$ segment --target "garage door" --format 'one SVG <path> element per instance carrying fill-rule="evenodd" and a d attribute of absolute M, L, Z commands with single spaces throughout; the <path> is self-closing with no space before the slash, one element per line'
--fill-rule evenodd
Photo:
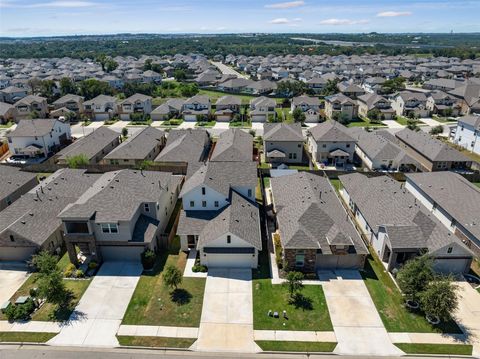
<path fill-rule="evenodd" d="M 438 259 L 434 261 L 434 270 L 438 272 L 447 274 L 451 273 L 456 274 L 460 274 L 465 272 L 468 261 L 467 259 L 460 259 L 456 258 L 458 259 Z"/>
<path fill-rule="evenodd" d="M 37 248 L 29 247 L 2 247 L 0 250 L 0 260 L 3 261 L 25 261 L 30 260 L 31 256 L 35 253 L 36 249 Z"/>
<path fill-rule="evenodd" d="M 105 246 L 101 247 L 102 256 L 104 261 L 141 261 L 141 254 L 145 249 L 142 247 L 132 247 L 110 246 L 111 247 Z"/>
<path fill-rule="evenodd" d="M 252 264 L 252 254 L 213 254 L 209 253 L 211 254 L 207 254 L 208 267 L 242 268 L 251 268 Z"/>

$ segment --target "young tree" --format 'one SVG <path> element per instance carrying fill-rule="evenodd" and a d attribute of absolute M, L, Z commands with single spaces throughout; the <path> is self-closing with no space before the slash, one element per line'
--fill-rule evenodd
<path fill-rule="evenodd" d="M 292 114 L 294 121 L 298 123 L 304 123 L 306 119 L 306 116 L 302 110 L 298 107 L 296 108 L 295 108 Z"/>
<path fill-rule="evenodd" d="M 437 135 L 443 133 L 443 127 L 442 125 L 438 125 L 436 126 L 432 128 L 431 127 L 430 134 L 435 135 Z"/>
<path fill-rule="evenodd" d="M 65 77 L 63 77 L 60 81 L 60 91 L 62 95 L 71 94 L 76 94 L 77 92 L 77 87 L 74 81 L 69 78 Z"/>
<path fill-rule="evenodd" d="M 68 167 L 72 169 L 76 169 L 89 164 L 89 161 L 86 155 L 84 154 L 80 154 L 78 155 L 69 157 L 68 156 L 66 160 L 67 160 Z"/>
<path fill-rule="evenodd" d="M 181 271 L 175 266 L 173 265 L 170 265 L 166 266 L 163 272 L 163 278 L 164 284 L 168 287 L 173 289 L 177 289 L 178 287 L 182 282 L 182 275 Z"/>
<path fill-rule="evenodd" d="M 413 131 L 418 131 L 421 129 L 418 126 L 418 122 L 416 120 L 412 119 L 408 119 L 407 122 L 407 128 Z"/>
<path fill-rule="evenodd" d="M 405 295 L 407 299 L 417 302 L 421 294 L 433 279 L 434 275 L 432 267 L 433 263 L 431 257 L 424 255 L 408 260 L 399 271 L 397 275 L 397 281 L 402 291 Z"/>
<path fill-rule="evenodd" d="M 47 251 L 41 251 L 39 254 L 33 255 L 31 260 L 30 263 L 33 267 L 35 267 L 38 272 L 43 273 L 50 273 L 57 269 L 57 267 L 58 257 L 51 254 Z"/>
<path fill-rule="evenodd" d="M 294 300 L 297 293 L 303 288 L 303 284 L 302 281 L 304 277 L 303 273 L 294 271 L 290 271 L 292 272 L 288 272 L 286 279 L 285 285 L 287 286 L 290 298 L 290 300 Z"/>
<path fill-rule="evenodd" d="M 434 316 L 444 321 L 448 321 L 452 316 L 458 306 L 458 297 L 456 292 L 457 286 L 452 283 L 452 277 L 442 277 L 431 282 L 426 289 L 420 296 L 420 302 L 422 310 L 429 316 Z"/>
<path fill-rule="evenodd" d="M 61 306 L 65 305 L 68 299 L 69 295 L 69 291 L 67 290 L 63 281 L 63 274 L 58 268 L 53 271 L 48 273 L 41 273 L 37 282 L 38 288 L 38 293 L 41 298 L 45 298 L 47 302 Z"/>
<path fill-rule="evenodd" d="M 122 128 L 122 133 L 121 131 L 122 137 L 126 138 L 128 135 L 128 129 L 129 128 L 126 127 Z"/>

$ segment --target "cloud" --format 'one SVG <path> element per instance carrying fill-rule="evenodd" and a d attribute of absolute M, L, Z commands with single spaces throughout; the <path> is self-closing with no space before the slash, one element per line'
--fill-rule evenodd
<path fill-rule="evenodd" d="M 388 11 L 384 11 L 386 12 L 381 12 L 377 14 L 377 17 L 392 17 L 409 16 L 413 14 L 410 12 L 404 12 Z"/>
<path fill-rule="evenodd" d="M 63 8 L 80 8 L 91 7 L 99 5 L 100 4 L 88 1 L 64 1 L 58 0 L 60 1 L 54 1 L 42 3 L 38 3 L 29 5 L 25 5 L 25 7 L 32 8 L 42 8 L 46 7 Z"/>
<path fill-rule="evenodd" d="M 350 25 L 365 24 L 369 23 L 369 20 L 362 19 L 362 20 L 341 19 L 332 18 L 333 19 L 328 19 L 320 21 L 320 25 L 330 25 L 335 26 Z"/>
<path fill-rule="evenodd" d="M 289 2 L 284 2 L 271 4 L 265 5 L 265 8 L 278 9 L 287 9 L 299 7 L 305 5 L 305 2 L 303 1 L 291 1 Z"/>
<path fill-rule="evenodd" d="M 269 21 L 270 24 L 282 25 L 297 26 L 298 26 L 298 23 L 303 19 L 299 18 L 290 19 L 284 18 L 277 18 Z"/>

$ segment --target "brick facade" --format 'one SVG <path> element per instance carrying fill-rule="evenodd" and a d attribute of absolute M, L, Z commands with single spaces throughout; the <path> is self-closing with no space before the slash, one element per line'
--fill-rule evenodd
<path fill-rule="evenodd" d="M 316 249 L 307 249 L 303 250 L 305 256 L 304 267 L 295 267 L 295 262 L 296 255 L 299 250 L 293 249 L 284 249 L 284 268 L 289 271 L 295 270 L 307 273 L 314 273 L 316 268 Z"/>

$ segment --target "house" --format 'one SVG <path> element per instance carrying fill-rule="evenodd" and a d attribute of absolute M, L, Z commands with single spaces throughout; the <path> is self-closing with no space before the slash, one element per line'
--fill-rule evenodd
<path fill-rule="evenodd" d="M 45 118 L 48 112 L 48 108 L 47 99 L 43 97 L 34 95 L 29 95 L 15 102 L 14 106 L 17 110 L 18 118 L 21 119 L 29 118 L 32 116 L 35 118 Z"/>
<path fill-rule="evenodd" d="M 253 81 L 248 79 L 242 78 L 232 78 L 217 85 L 217 89 L 224 92 L 237 93 L 239 93 L 243 91 L 246 87 L 250 85 Z"/>
<path fill-rule="evenodd" d="M 186 165 L 191 164 L 193 165 L 200 162 L 203 162 L 208 154 L 210 146 L 210 138 L 208 132 L 203 129 L 187 129 L 183 130 L 171 130 L 168 134 L 166 145 L 154 161 L 166 164 L 177 164 Z"/>
<path fill-rule="evenodd" d="M 252 122 L 267 122 L 276 117 L 275 107 L 276 109 L 276 100 L 262 96 L 261 97 L 257 97 L 250 100 L 250 117 Z"/>
<path fill-rule="evenodd" d="M 439 90 L 436 90 L 431 92 L 427 99 L 426 105 L 428 110 L 433 114 L 446 117 L 454 116 L 458 116 L 460 112 L 460 105 L 456 102 L 458 102 L 457 98 L 444 92 Z"/>
<path fill-rule="evenodd" d="M 319 121 L 320 117 L 320 100 L 316 97 L 302 96 L 292 98 L 291 107 L 292 114 L 296 109 L 300 109 L 305 116 L 305 122 L 315 123 Z"/>
<path fill-rule="evenodd" d="M 355 153 L 361 160 L 365 167 L 372 171 L 396 171 L 405 172 L 416 171 L 420 166 L 417 161 L 407 154 L 406 151 L 396 144 L 395 141 L 390 141 L 387 136 L 384 136 L 382 131 L 369 132 L 359 127 L 348 128 L 348 133 L 357 141 L 355 147 Z"/>
<path fill-rule="evenodd" d="M 61 169 L 50 176 L 9 206 L 0 212 L 0 261 L 29 261 L 32 255 L 41 250 L 46 250 L 53 253 L 60 253 L 63 242 L 63 229 L 58 214 L 69 204 L 77 200 L 100 176 L 96 174 L 86 174 L 85 170 Z"/>
<path fill-rule="evenodd" d="M 467 115 L 458 119 L 454 139 L 454 143 L 476 154 L 480 155 L 480 116 L 471 115 Z"/>
<path fill-rule="evenodd" d="M 338 90 L 344 95 L 354 100 L 358 98 L 360 96 L 365 94 L 365 90 L 361 87 L 355 84 L 350 82 L 345 81 L 343 82 L 339 82 L 337 85 Z"/>
<path fill-rule="evenodd" d="M 435 79 L 430 79 L 424 82 L 425 83 L 421 86 L 425 89 L 432 90 L 444 91 L 446 92 L 451 91 L 458 87 L 463 85 L 462 81 L 457 80 L 453 79 L 441 78 L 433 78 Z"/>
<path fill-rule="evenodd" d="M 65 165 L 68 164 L 69 159 L 73 157 L 82 156 L 87 160 L 89 164 L 96 164 L 100 163 L 102 159 L 116 147 L 120 144 L 120 137 L 119 133 L 112 130 L 105 126 L 101 126 L 93 132 L 77 140 L 56 154 L 54 159 L 56 163 Z"/>
<path fill-rule="evenodd" d="M 143 82 L 146 83 L 151 83 L 160 84 L 162 81 L 162 75 L 156 72 L 151 70 L 146 70 L 148 71 L 143 72 L 142 76 L 143 78 Z"/>
<path fill-rule="evenodd" d="M 126 170 L 104 173 L 93 183 L 83 195 L 64 209 L 58 216 L 61 221 L 70 261 L 76 265 L 78 255 L 76 247 L 80 250 L 82 255 L 98 262 L 105 260 L 119 260 L 140 261 L 142 253 L 148 249 L 155 251 L 160 247 L 167 247 L 166 237 L 160 237 L 166 227 L 175 206 L 183 176 L 175 176 L 167 172 L 161 172 Z"/>
<path fill-rule="evenodd" d="M 323 269 L 333 270 L 338 269 L 362 269 L 368 251 L 344 209 L 332 186 L 327 178 L 304 172 L 271 178 L 272 199 L 276 222 L 276 232 L 279 236 L 283 263 L 287 270 L 294 270 L 313 273 Z M 275 243 L 275 251 L 280 250 Z"/>
<path fill-rule="evenodd" d="M 128 120 L 132 119 L 132 116 L 140 116 L 142 120 L 152 112 L 152 98 L 153 97 L 137 93 L 124 100 L 119 103 L 119 107 L 118 114 L 122 120 Z"/>
<path fill-rule="evenodd" d="M 125 84 L 123 80 L 115 76 L 111 75 L 107 75 L 102 78 L 101 81 L 108 83 L 110 86 L 118 90 L 123 88 Z"/>
<path fill-rule="evenodd" d="M 196 95 L 186 100 L 183 104 L 182 111 L 183 117 L 185 121 L 197 121 L 202 118 L 205 119 L 209 117 L 211 110 L 211 105 L 210 98 L 205 95 Z"/>
<path fill-rule="evenodd" d="M 94 120 L 99 121 L 109 120 L 117 114 L 117 100 L 115 97 L 106 95 L 100 95 L 90 100 L 84 102 L 84 106 L 85 112 L 90 118 Z"/>
<path fill-rule="evenodd" d="M 159 129 L 149 126 L 136 133 L 106 155 L 101 162 L 105 164 L 118 165 L 124 165 L 139 166 L 145 161 L 154 161 L 165 145 L 166 141 L 165 132 Z"/>
<path fill-rule="evenodd" d="M 439 272 L 460 274 L 468 272 L 474 254 L 454 235 L 443 226 L 440 222 L 424 205 L 405 189 L 404 184 L 396 181 L 387 176 L 371 177 L 358 173 L 339 176 L 342 186 L 340 193 L 351 212 L 357 223 L 357 227 L 362 231 L 362 235 L 371 245 L 373 249 L 388 270 L 391 271 L 400 266 L 413 257 L 427 253 L 434 259 L 434 269 Z"/>
<path fill-rule="evenodd" d="M 83 107 L 84 98 L 81 96 L 73 94 L 68 94 L 61 97 L 57 100 L 52 103 L 54 105 L 54 109 L 57 110 L 62 109 L 60 108 L 65 108 L 71 111 L 72 111 L 78 115 L 84 112 L 84 105 Z"/>
<path fill-rule="evenodd" d="M 456 88 L 453 90 L 448 92 L 449 94 L 455 96 L 458 100 L 459 98 L 460 112 L 461 115 L 472 114 L 480 114 L 480 84 L 476 83 L 468 82 L 461 86 Z"/>
<path fill-rule="evenodd" d="M 309 151 L 312 155 L 312 160 L 318 164 L 323 164 L 337 166 L 342 166 L 353 161 L 353 156 L 355 149 L 356 139 L 351 136 L 347 128 L 338 122 L 329 120 L 319 124 L 314 127 L 309 129 L 307 133 L 307 144 Z"/>
<path fill-rule="evenodd" d="M 256 95 L 268 94 L 277 89 L 277 85 L 275 82 L 268 80 L 262 80 L 258 81 L 253 81 L 242 89 L 244 92 L 249 93 Z"/>
<path fill-rule="evenodd" d="M 167 100 L 161 105 L 155 108 L 150 114 L 152 121 L 160 121 L 169 119 L 179 117 L 180 113 L 181 113 L 184 101 L 183 99 L 172 98 Z"/>
<path fill-rule="evenodd" d="M 480 225 L 479 221 L 480 207 L 480 192 L 478 188 L 459 174 L 452 172 L 442 172 L 440 173 L 424 173 L 408 174 L 406 179 L 405 188 L 419 201 L 450 231 L 458 236 L 463 243 L 467 245 L 477 256 L 480 256 Z"/>
<path fill-rule="evenodd" d="M 429 111 L 427 108 L 427 98 L 425 93 L 419 92 L 406 91 L 402 91 L 393 96 L 391 105 L 395 112 L 399 116 L 414 117 L 421 118 L 428 117 Z"/>
<path fill-rule="evenodd" d="M 17 112 L 16 108 L 14 106 L 4 102 L 0 102 L 0 124 L 6 124 L 10 122 L 16 122 L 18 113 Z"/>
<path fill-rule="evenodd" d="M 344 118 L 349 121 L 357 117 L 358 113 L 358 107 L 357 102 L 342 94 L 337 94 L 325 97 L 325 114 L 328 119 L 335 119 Z"/>
<path fill-rule="evenodd" d="M 276 165 L 284 163 L 303 163 L 303 148 L 304 140 L 301 125 L 300 123 L 294 123 L 290 124 L 284 123 L 265 123 L 263 140 L 265 157 L 265 161 Z"/>
<path fill-rule="evenodd" d="M 307 88 L 308 89 L 312 91 L 316 94 L 317 94 L 321 93 L 327 84 L 328 82 L 327 80 L 321 77 L 314 77 L 304 81 Z"/>
<path fill-rule="evenodd" d="M 215 105 L 216 109 L 214 115 L 217 121 L 224 122 L 228 122 L 234 119 L 235 115 L 240 114 L 241 106 L 241 98 L 235 96 L 228 95 L 220 97 L 217 101 Z"/>
<path fill-rule="evenodd" d="M 26 172 L 20 171 L 20 168 L 13 167 L 2 165 L 0 165 L 0 176 L 2 185 L 0 187 L 0 211 L 4 210 L 8 206 L 9 206 L 30 190 L 36 186 L 38 182 L 36 173 Z"/>
<path fill-rule="evenodd" d="M 14 86 L 9 86 L 5 88 L 0 90 L 0 101 L 12 104 L 27 96 L 27 89 Z"/>
<path fill-rule="evenodd" d="M 34 119 L 30 120 L 20 120 L 16 128 L 7 135 L 9 150 L 13 155 L 24 155 L 30 157 L 46 157 L 58 151 L 70 142 L 71 138 L 71 132 L 70 125 L 64 121 L 57 119 Z"/>
<path fill-rule="evenodd" d="M 412 158 L 419 162 L 423 170 L 431 172 L 434 171 L 441 171 L 453 169 L 466 169 L 471 168 L 472 160 L 442 141 L 432 138 L 429 134 L 422 131 L 413 131 L 406 128 L 394 134 L 401 145 Z"/>
<path fill-rule="evenodd" d="M 215 142 L 213 150 L 210 157 L 210 161 L 247 162 L 253 160 L 253 136 L 240 129 L 230 129 L 221 133 L 217 141 Z"/>
<path fill-rule="evenodd" d="M 382 96 L 378 95 L 374 93 L 370 93 L 359 96 L 357 100 L 358 106 L 358 115 L 364 118 L 368 118 L 374 111 L 378 113 L 376 120 L 391 120 L 394 118 L 395 112 L 392 108 L 390 103 L 387 99 Z M 374 118 L 370 120 L 375 120 Z"/>
<path fill-rule="evenodd" d="M 193 172 L 186 181 L 180 194 L 183 205 L 176 234 L 180 236 L 182 250 L 197 249 L 200 254 L 200 263 L 209 267 L 233 267 L 254 268 L 258 267 L 258 254 L 262 247 L 259 211 L 258 207 L 255 203 L 255 190 L 257 183 L 257 171 L 255 162 L 249 161 L 239 166 L 237 162 L 208 162 Z"/>

